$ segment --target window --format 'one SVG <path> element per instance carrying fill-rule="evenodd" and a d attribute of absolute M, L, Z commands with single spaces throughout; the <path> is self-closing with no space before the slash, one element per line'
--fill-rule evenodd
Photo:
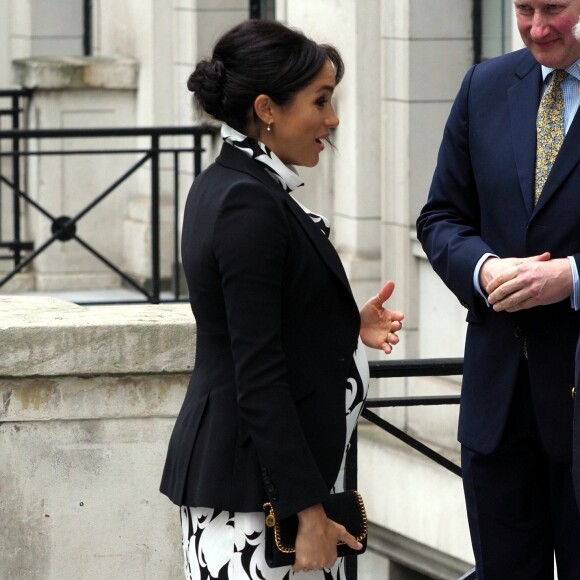
<path fill-rule="evenodd" d="M 475 63 L 508 52 L 512 49 L 512 31 L 513 3 L 508 0 L 474 0 L 473 10 L 474 14 L 474 43 Z"/>
<path fill-rule="evenodd" d="M 255 19 L 275 19 L 275 0 L 250 0 L 250 6 L 249 10 L 250 14 L 250 18 Z"/>
<path fill-rule="evenodd" d="M 30 0 L 30 51 L 32 56 L 77 56 L 90 54 L 90 26 L 91 0 Z"/>

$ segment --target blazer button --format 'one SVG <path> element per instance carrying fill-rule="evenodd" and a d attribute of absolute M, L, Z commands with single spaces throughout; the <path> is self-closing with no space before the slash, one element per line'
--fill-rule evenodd
<path fill-rule="evenodd" d="M 514 332 L 514 337 L 519 339 L 520 338 L 523 336 L 523 332 L 521 328 L 519 327 L 515 327 Z"/>
<path fill-rule="evenodd" d="M 576 394 L 576 387 L 572 387 L 571 390 L 571 397 L 574 398 L 575 398 Z"/>
<path fill-rule="evenodd" d="M 265 487 L 267 492 L 271 493 L 275 491 L 275 489 L 274 485 L 270 483 L 271 484 L 266 485 Z"/>

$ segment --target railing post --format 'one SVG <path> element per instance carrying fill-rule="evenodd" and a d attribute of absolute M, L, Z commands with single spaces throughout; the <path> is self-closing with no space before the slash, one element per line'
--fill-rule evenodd
<path fill-rule="evenodd" d="M 153 134 L 151 138 L 151 186 L 152 194 L 151 201 L 152 205 L 151 210 L 151 233 L 152 285 L 151 302 L 158 305 L 160 301 L 160 203 L 160 186 L 159 163 L 159 143 L 160 139 L 158 134 Z"/>
<path fill-rule="evenodd" d="M 195 132 L 194 135 L 194 177 L 196 177 L 201 173 L 202 163 L 202 134 L 199 132 Z"/>
<path fill-rule="evenodd" d="M 92 34 L 93 12 L 93 4 L 92 0 L 84 0 L 83 5 L 83 52 L 84 56 L 92 56 Z"/>
<path fill-rule="evenodd" d="M 357 475 L 358 471 L 358 436 L 357 427 L 355 427 L 350 441 L 345 464 L 345 488 L 346 490 L 358 488 L 358 479 Z M 356 557 L 345 557 L 345 572 L 347 580 L 357 580 L 357 568 L 358 562 Z"/>
<path fill-rule="evenodd" d="M 173 271 L 174 299 L 177 301 L 180 295 L 180 272 L 179 268 L 180 262 L 180 244 L 179 227 L 180 209 L 179 204 L 180 200 L 179 189 L 179 170 L 180 172 L 179 156 L 177 152 L 174 152 L 174 181 L 173 185 L 174 189 L 174 193 L 173 238 Z"/>
<path fill-rule="evenodd" d="M 13 197 L 13 236 L 14 244 L 13 255 L 14 265 L 19 267 L 21 260 L 21 251 L 20 244 L 21 240 L 20 217 L 20 201 L 19 197 L 20 185 L 20 157 L 19 153 L 20 147 L 20 140 L 17 136 L 12 138 L 12 176 L 14 185 L 12 199 Z M 12 96 L 12 107 L 11 112 L 12 128 L 16 130 L 19 129 L 20 99 L 19 95 Z"/>

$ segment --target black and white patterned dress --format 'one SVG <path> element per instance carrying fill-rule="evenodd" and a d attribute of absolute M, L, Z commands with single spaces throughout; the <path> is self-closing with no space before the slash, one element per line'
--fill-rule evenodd
<path fill-rule="evenodd" d="M 264 514 L 260 512 L 247 513 L 226 511 L 210 508 L 181 506 L 180 510 L 186 580 L 289 580 L 295 577 L 290 567 L 270 568 L 264 560 Z M 369 378 L 368 362 L 363 344 L 360 339 L 353 355 L 350 377 L 345 386 L 346 431 L 345 450 L 340 470 L 332 492 L 344 491 L 345 460 L 350 439 L 359 417 L 368 390 Z M 290 192 L 300 186 L 302 182 L 297 174 L 284 164 L 262 143 L 248 138 L 224 124 L 222 128 L 222 135 L 226 141 L 250 155 Z M 296 574 L 297 580 L 345 580 L 343 559 L 339 558 L 332 568 L 319 571 L 301 572 Z M 300 204 L 302 208 L 320 227 L 323 233 L 328 236 L 329 228 L 325 218 L 315 214 Z"/>

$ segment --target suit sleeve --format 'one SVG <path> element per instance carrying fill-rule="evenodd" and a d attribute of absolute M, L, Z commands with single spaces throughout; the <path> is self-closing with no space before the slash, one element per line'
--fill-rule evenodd
<path fill-rule="evenodd" d="M 474 312 L 485 307 L 485 303 L 474 287 L 473 278 L 475 267 L 484 253 L 495 253 L 480 237 L 480 210 L 477 188 L 472 169 L 470 150 L 469 95 L 470 83 L 476 67 L 472 67 L 465 77 L 446 124 L 428 199 L 417 220 L 417 236 L 434 270 L 462 303 Z"/>
<path fill-rule="evenodd" d="M 214 235 L 215 256 L 219 264 L 236 375 L 238 404 L 241 423 L 248 428 L 251 439 L 256 448 L 266 481 L 266 490 L 280 517 L 285 517 L 323 500 L 328 494 L 328 489 L 307 445 L 290 391 L 287 376 L 287 366 L 281 339 L 282 303 L 284 276 L 289 240 L 286 216 L 278 201 L 262 184 L 239 184 L 227 195 L 216 224 Z"/>

